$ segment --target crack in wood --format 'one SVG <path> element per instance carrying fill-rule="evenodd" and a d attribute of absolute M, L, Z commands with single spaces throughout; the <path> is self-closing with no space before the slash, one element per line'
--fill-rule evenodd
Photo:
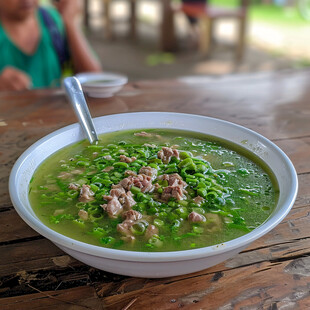
<path fill-rule="evenodd" d="M 78 303 L 68 301 L 64 300 L 61 299 L 41 291 L 38 289 L 28 284 L 29 287 L 33 290 L 41 294 L 45 297 L 59 301 L 66 304 L 72 305 L 76 307 L 77 306 L 83 308 L 92 310 L 96 310 L 95 308 L 87 306 L 88 305 L 82 305 Z"/>
<path fill-rule="evenodd" d="M 36 235 L 38 236 L 29 237 L 25 238 L 17 239 L 1 242 L 0 241 L 0 246 L 5 246 L 10 245 L 17 244 L 25 242 L 34 241 L 38 240 L 45 239 L 45 237 L 41 235 Z"/>
<path fill-rule="evenodd" d="M 11 211 L 15 208 L 11 205 L 4 205 L 0 207 L 0 213 L 5 212 Z"/>

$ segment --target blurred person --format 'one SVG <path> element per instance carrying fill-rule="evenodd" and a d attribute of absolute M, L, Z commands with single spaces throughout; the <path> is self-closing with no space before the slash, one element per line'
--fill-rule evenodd
<path fill-rule="evenodd" d="M 200 34 L 198 22 L 198 19 L 189 15 L 186 15 L 186 12 L 185 14 L 190 24 L 191 30 L 191 35 L 193 43 L 193 46 L 196 47 L 198 46 L 199 36 Z M 197 5 L 201 6 L 203 5 L 207 5 L 207 0 L 181 0 L 182 4 L 187 5 L 185 4 L 193 5 Z"/>
<path fill-rule="evenodd" d="M 80 9 L 78 0 L 61 0 L 53 2 L 55 7 L 39 7 L 39 0 L 0 0 L 0 90 L 23 90 L 32 88 L 51 87 L 55 87 L 60 86 L 62 74 L 66 65 L 71 64 L 74 73 L 85 72 L 97 72 L 101 70 L 100 63 L 90 48 L 80 28 L 79 22 L 79 18 Z"/>

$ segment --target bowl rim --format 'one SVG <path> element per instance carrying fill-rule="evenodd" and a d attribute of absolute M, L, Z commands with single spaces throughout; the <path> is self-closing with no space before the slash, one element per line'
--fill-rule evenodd
<path fill-rule="evenodd" d="M 73 239 L 56 232 L 45 225 L 37 218 L 26 212 L 26 209 L 18 197 L 19 196 L 15 185 L 18 178 L 18 174 L 21 167 L 36 148 L 53 137 L 73 129 L 79 130 L 80 124 L 76 123 L 63 127 L 43 137 L 34 143 L 23 152 L 14 164 L 9 177 L 9 192 L 11 200 L 16 211 L 27 224 L 36 231 L 56 244 L 60 245 L 85 254 L 122 261 L 143 262 L 153 262 L 162 263 L 172 261 L 180 261 L 204 258 L 235 250 L 248 245 L 271 230 L 281 222 L 290 211 L 295 201 L 298 190 L 298 180 L 296 171 L 289 157 L 275 144 L 260 134 L 246 127 L 227 121 L 211 117 L 185 113 L 165 112 L 129 112 L 102 116 L 94 118 L 94 123 L 106 118 L 123 116 L 129 114 L 132 116 L 139 115 L 141 116 L 158 115 L 201 118 L 222 123 L 247 132 L 262 141 L 280 155 L 288 168 L 288 172 L 291 177 L 292 185 L 287 199 L 279 211 L 254 230 L 244 235 L 221 244 L 200 248 L 180 251 L 160 252 L 147 252 L 129 251 L 113 249 L 93 245 Z"/>
<path fill-rule="evenodd" d="M 115 73 L 109 72 L 91 72 L 87 73 L 82 73 L 76 74 L 76 76 L 80 82 L 81 84 L 83 89 L 89 89 L 99 91 L 105 91 L 105 88 L 120 86 L 125 85 L 128 81 L 128 77 L 122 74 Z M 112 79 L 111 81 L 92 85 L 87 83 L 90 82 L 100 80 L 104 79 L 104 78 L 108 79 Z"/>

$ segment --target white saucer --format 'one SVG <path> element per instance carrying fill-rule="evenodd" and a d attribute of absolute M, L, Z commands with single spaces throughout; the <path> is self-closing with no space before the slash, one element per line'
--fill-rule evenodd
<path fill-rule="evenodd" d="M 128 77 L 123 75 L 107 72 L 101 72 L 99 73 L 85 73 L 77 74 L 76 76 L 80 82 L 82 86 L 83 91 L 87 93 L 90 97 L 103 98 L 107 98 L 113 96 L 117 92 L 128 82 Z"/>

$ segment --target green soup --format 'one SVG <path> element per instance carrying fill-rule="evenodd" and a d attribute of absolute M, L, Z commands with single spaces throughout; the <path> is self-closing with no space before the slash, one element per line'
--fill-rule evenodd
<path fill-rule="evenodd" d="M 233 144 L 205 135 L 184 131 L 151 129 L 153 130 L 122 131 L 101 135 L 98 145 L 90 145 L 86 140 L 62 149 L 43 162 L 34 174 L 29 187 L 29 199 L 36 214 L 45 225 L 62 234 L 87 243 L 110 248 L 135 251 L 174 251 L 198 248 L 222 243 L 246 234 L 266 221 L 275 207 L 278 196 L 278 189 L 276 181 L 272 173 L 260 159 Z"/>

